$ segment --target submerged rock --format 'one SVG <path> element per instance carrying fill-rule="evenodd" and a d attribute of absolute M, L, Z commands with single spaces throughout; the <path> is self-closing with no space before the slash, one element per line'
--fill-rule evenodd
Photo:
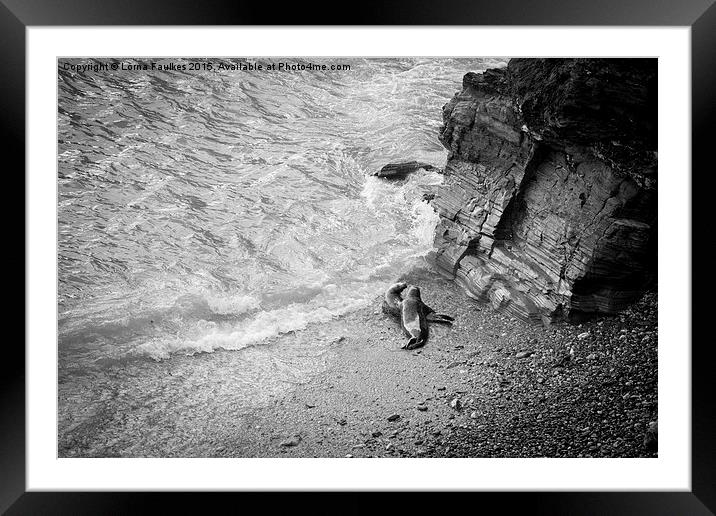
<path fill-rule="evenodd" d="M 488 70 L 482 74 L 468 73 L 463 79 L 463 90 L 444 106 L 440 140 L 449 152 L 444 172 L 446 178 L 432 202 L 440 216 L 435 239 L 435 263 L 444 274 L 457 280 L 471 296 L 518 316 L 548 323 L 582 313 L 615 313 L 637 298 L 655 278 L 657 217 L 656 90 L 656 59 L 512 59 L 506 68 Z"/>

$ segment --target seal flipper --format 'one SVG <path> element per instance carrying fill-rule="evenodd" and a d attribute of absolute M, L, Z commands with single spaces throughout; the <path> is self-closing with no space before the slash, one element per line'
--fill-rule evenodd
<path fill-rule="evenodd" d="M 408 341 L 401 346 L 402 349 L 412 349 L 415 345 L 417 341 L 417 337 L 411 337 Z"/>
<path fill-rule="evenodd" d="M 445 322 L 454 321 L 454 318 L 448 315 L 444 314 L 440 314 L 436 313 L 434 309 L 423 303 L 424 309 L 424 313 L 426 317 L 429 321 L 438 322 Z"/>
<path fill-rule="evenodd" d="M 443 314 L 439 314 L 432 312 L 434 313 L 429 313 L 426 317 L 427 321 L 432 322 L 439 323 L 452 324 L 455 319 L 449 315 Z"/>
<path fill-rule="evenodd" d="M 423 346 L 425 344 L 425 340 L 421 337 L 412 337 L 406 344 L 404 349 L 410 350 L 413 349 Z"/>

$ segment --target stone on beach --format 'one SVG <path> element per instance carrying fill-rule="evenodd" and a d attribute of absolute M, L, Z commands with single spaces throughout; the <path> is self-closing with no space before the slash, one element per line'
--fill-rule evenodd
<path fill-rule="evenodd" d="M 300 443 L 302 439 L 300 435 L 296 434 L 286 439 L 280 443 L 280 446 L 285 447 L 292 447 L 296 446 Z"/>

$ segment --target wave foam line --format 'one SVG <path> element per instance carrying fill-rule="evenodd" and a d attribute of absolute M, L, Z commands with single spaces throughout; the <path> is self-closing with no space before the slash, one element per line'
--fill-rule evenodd
<path fill-rule="evenodd" d="M 135 356 L 144 356 L 157 360 L 167 359 L 174 354 L 193 355 L 199 353 L 210 353 L 220 349 L 227 350 L 239 350 L 289 332 L 306 329 L 309 324 L 326 322 L 352 311 L 368 305 L 375 296 L 375 292 L 385 288 L 383 284 L 377 285 L 370 284 L 356 287 L 355 296 L 345 296 L 330 289 L 308 304 L 296 303 L 283 308 L 262 312 L 232 328 L 227 328 L 215 322 L 202 320 L 196 323 L 188 335 L 167 339 L 155 339 L 135 347 L 129 354 Z"/>

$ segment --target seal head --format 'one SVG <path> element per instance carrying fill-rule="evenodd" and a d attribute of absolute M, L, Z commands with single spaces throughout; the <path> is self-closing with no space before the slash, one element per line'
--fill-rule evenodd
<path fill-rule="evenodd" d="M 385 293 L 382 305 L 382 311 L 386 314 L 396 318 L 401 318 L 402 300 L 401 293 L 408 287 L 407 283 L 403 282 L 398 282 L 389 287 Z"/>

